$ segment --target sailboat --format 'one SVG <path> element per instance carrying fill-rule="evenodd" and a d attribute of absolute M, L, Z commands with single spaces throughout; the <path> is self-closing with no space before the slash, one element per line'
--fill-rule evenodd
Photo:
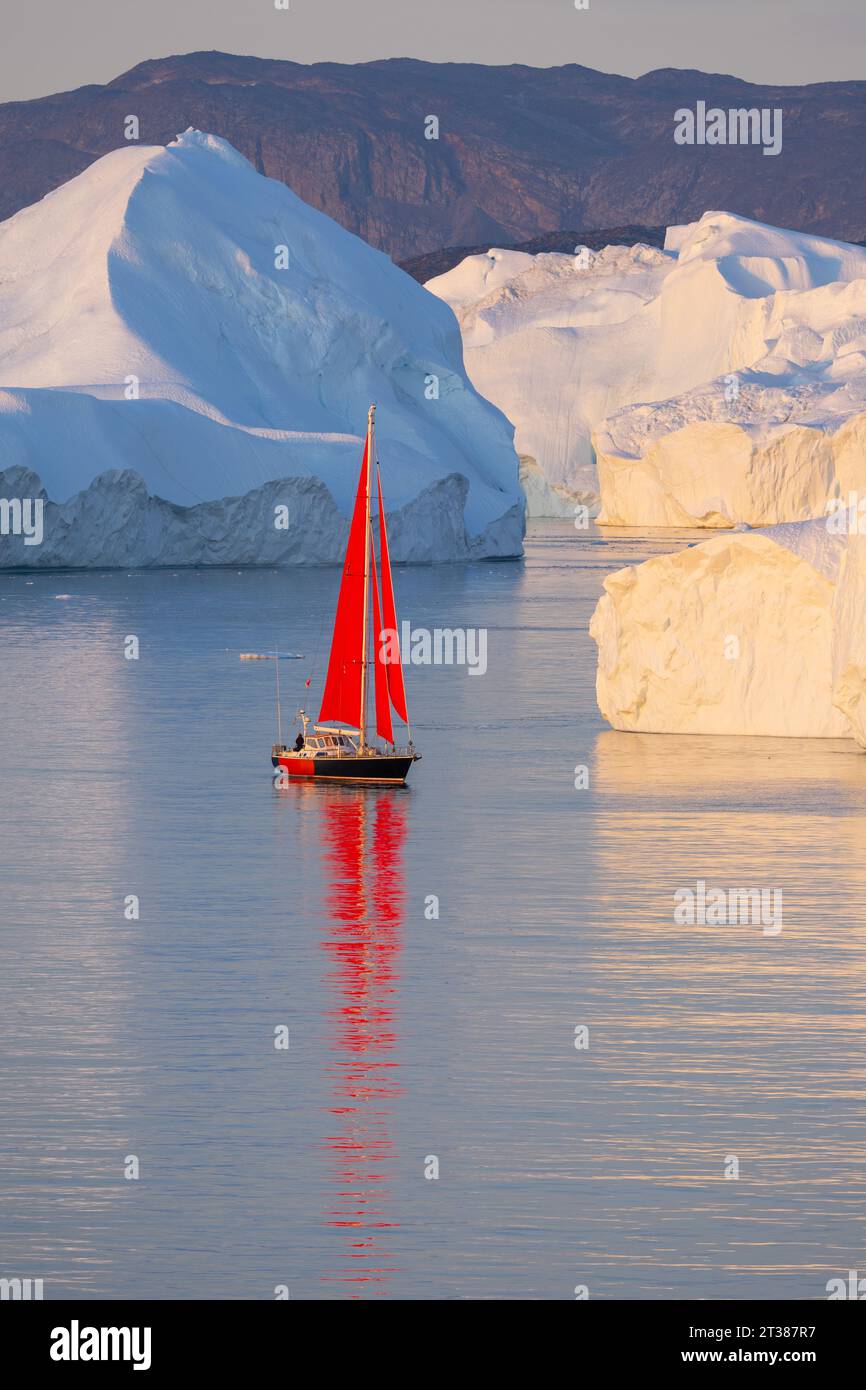
<path fill-rule="evenodd" d="M 291 748 L 279 741 L 272 749 L 272 766 L 290 778 L 357 783 L 404 784 L 412 764 L 421 758 L 411 739 L 399 646 L 396 610 L 374 427 L 375 405 L 369 406 L 367 432 L 343 569 L 319 722 L 314 725 L 303 709 L 297 714 L 303 729 Z M 368 717 L 369 667 L 374 673 L 375 734 L 390 746 L 382 747 L 370 741 Z M 378 499 L 379 564 L 377 568 L 371 511 L 374 466 Z M 396 746 L 391 710 L 407 725 L 407 746 Z M 371 631 L 375 655 L 369 656 Z M 372 600 L 372 628 L 369 620 Z"/>

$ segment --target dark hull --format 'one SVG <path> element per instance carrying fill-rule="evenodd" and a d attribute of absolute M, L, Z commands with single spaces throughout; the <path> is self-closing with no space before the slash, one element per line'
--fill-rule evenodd
<path fill-rule="evenodd" d="M 419 757 L 411 754 L 381 755 L 372 754 L 340 757 L 309 757 L 273 754 L 272 759 L 273 768 L 284 770 L 291 779 L 351 783 L 404 784 L 413 762 Z"/>

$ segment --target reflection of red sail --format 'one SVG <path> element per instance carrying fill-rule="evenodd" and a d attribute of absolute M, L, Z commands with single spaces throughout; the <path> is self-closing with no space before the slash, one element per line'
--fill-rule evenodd
<path fill-rule="evenodd" d="M 385 1209 L 395 1154 L 389 1126 L 393 1101 L 400 1093 L 396 1072 L 393 1000 L 397 982 L 396 963 L 400 948 L 405 895 L 401 856 L 405 831 L 404 808 L 385 793 L 370 801 L 370 792 L 360 791 L 352 795 L 341 789 L 328 802 L 325 810 L 328 870 L 332 882 L 327 904 L 331 934 L 324 943 L 333 967 L 329 975 L 339 994 L 339 1005 L 333 1013 L 335 1059 L 332 1115 L 339 1121 L 327 1141 L 336 1159 L 338 1199 L 327 1217 L 328 1225 L 348 1232 L 347 1269 L 331 1278 L 360 1287 L 354 1292 L 379 1291 L 394 1268 L 388 1233 L 399 1223 L 387 1220 Z M 368 830 L 367 819 L 372 816 L 372 833 Z"/>
<path fill-rule="evenodd" d="M 408 723 L 406 698 L 402 667 L 399 651 L 396 609 L 381 485 L 381 478 L 377 464 L 376 472 L 377 476 L 379 515 L 379 532 L 382 578 L 382 614 L 384 630 L 392 634 L 391 661 L 387 663 L 386 668 L 390 699 L 399 718 Z"/>
<path fill-rule="evenodd" d="M 362 664 L 364 656 L 365 572 L 368 541 L 368 474 L 369 436 L 364 450 L 337 606 L 328 670 L 319 718 L 320 722 L 331 721 L 354 728 L 359 726 L 359 714 L 362 702 Z"/>

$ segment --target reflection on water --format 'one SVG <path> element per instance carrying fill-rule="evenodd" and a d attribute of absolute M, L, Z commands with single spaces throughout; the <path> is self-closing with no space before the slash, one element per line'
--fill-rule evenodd
<path fill-rule="evenodd" d="M 394 1055 L 396 998 L 405 895 L 401 858 L 405 829 L 405 799 L 400 789 L 326 788 L 305 786 L 302 791 L 316 798 L 327 881 L 325 911 L 329 931 L 322 944 L 329 961 L 328 977 L 336 998 L 336 1007 L 328 1010 L 335 1061 L 327 1068 L 331 1084 L 334 1129 L 326 1139 L 335 1176 L 334 1206 L 327 1211 L 326 1223 L 346 1233 L 343 1271 L 326 1277 L 349 1285 L 379 1285 L 382 1293 L 390 1275 L 397 1273 L 388 1233 L 398 1224 L 388 1211 L 395 1156 L 390 1123 L 394 1099 L 401 1094 Z M 289 786 L 285 795 L 302 790 Z"/>
<path fill-rule="evenodd" d="M 595 649 L 586 631 L 605 573 L 671 546 L 669 538 L 583 533 L 554 525 L 535 528 L 524 563 L 401 569 L 400 612 L 415 626 L 487 627 L 489 669 L 482 680 L 452 666 L 407 671 L 413 725 L 424 756 L 407 790 L 271 785 L 273 671 L 237 655 L 278 645 L 324 664 L 337 572 L 0 576 L 2 734 L 0 922 L 0 1277 L 43 1277 L 47 1297 L 270 1298 L 284 1285 L 294 1298 L 570 1298 L 579 1283 L 595 1298 L 822 1298 L 828 1278 L 862 1267 L 866 1220 L 866 758 L 851 742 L 696 738 L 612 733 L 594 705 Z M 695 883 L 781 891 L 784 929 L 773 938 L 748 924 L 680 926 L 673 918 L 673 894 Z M 286 664 L 284 713 L 304 701 L 308 662 Z M 141 661 L 123 660 L 124 634 L 140 636 Z M 140 1157 L 141 1181 L 124 1181 L 126 1154 Z M 126 895 L 140 897 L 140 920 L 124 919 Z M 289 1028 L 291 1049 L 275 1051 L 274 1027 Z M 440 919 L 424 918 L 427 895 L 439 896 Z M 425 1157 L 438 1156 L 440 1179 L 425 1180 Z M 589 767 L 589 788 L 575 789 L 575 765 Z M 574 1048 L 577 1026 L 589 1027 L 589 1049 Z M 724 1178 L 727 1156 L 739 1159 L 739 1179 Z"/>
<path fill-rule="evenodd" d="M 844 1257 L 852 1220 L 862 1227 L 865 1186 L 862 1154 L 866 1064 L 862 1045 L 866 1018 L 866 759 L 847 741 L 702 738 L 607 732 L 593 741 L 594 940 L 585 960 L 589 997 L 618 999 L 599 1019 L 605 1054 L 603 1073 L 617 1104 L 597 1137 L 597 1164 L 620 1209 L 645 1210 L 641 1189 L 653 1189 L 647 1224 L 680 1252 L 663 1280 L 673 1297 L 706 1296 L 710 1288 L 727 1297 L 821 1297 L 828 1274 Z M 783 928 L 777 937 L 750 923 L 677 925 L 673 917 L 673 893 L 700 880 L 718 888 L 771 888 L 783 896 Z M 737 1182 L 722 1178 L 729 1155 L 741 1165 Z M 646 1241 L 642 1259 L 654 1263 L 653 1242 Z"/>

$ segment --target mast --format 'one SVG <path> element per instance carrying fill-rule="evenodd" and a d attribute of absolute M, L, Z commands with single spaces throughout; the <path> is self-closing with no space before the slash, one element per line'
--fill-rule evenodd
<path fill-rule="evenodd" d="M 279 659 L 278 646 L 275 646 L 275 652 L 274 656 L 275 664 L 276 686 L 276 707 L 277 721 L 278 745 L 282 746 L 281 717 L 280 681 L 279 674 Z"/>
<path fill-rule="evenodd" d="M 365 538 L 364 563 L 362 644 L 359 724 L 359 751 L 363 752 L 366 747 L 366 715 L 367 693 L 368 647 L 368 627 L 371 527 L 371 462 L 373 443 L 373 426 L 376 407 L 373 403 L 369 408 L 368 417 L 365 486 L 365 513 L 364 534 Z"/>

